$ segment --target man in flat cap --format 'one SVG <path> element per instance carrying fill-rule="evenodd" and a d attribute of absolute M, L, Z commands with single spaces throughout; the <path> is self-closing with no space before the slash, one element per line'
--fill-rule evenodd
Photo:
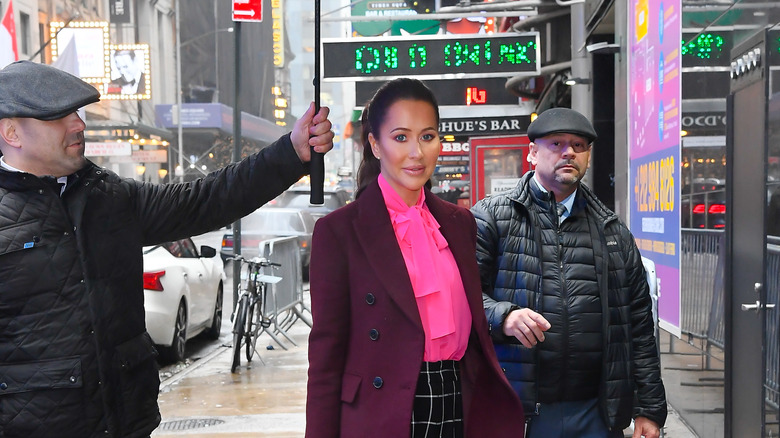
<path fill-rule="evenodd" d="M 484 306 L 498 358 L 508 378 L 524 403 L 528 438 L 599 437 L 619 438 L 634 418 L 634 437 L 657 438 L 666 419 L 667 408 L 656 346 L 650 293 L 641 257 L 630 231 L 581 181 L 588 167 L 591 147 L 598 136 L 588 118 L 568 108 L 554 108 L 541 113 L 528 127 L 529 160 L 536 169 L 525 173 L 512 191 L 480 200 L 472 208 L 478 227 L 477 257 L 480 267 Z"/>
<path fill-rule="evenodd" d="M 256 154 L 194 182 L 161 186 L 125 179 L 84 159 L 84 123 L 75 110 L 99 100 L 99 92 L 82 80 L 47 65 L 21 61 L 0 69 L 0 282 L 0 437 L 148 437 L 161 421 L 157 403 L 159 384 L 155 350 L 145 328 L 142 276 L 142 247 L 211 231 L 232 222 L 260 207 L 307 173 L 312 149 L 324 153 L 332 148 L 333 133 L 324 106 L 315 116 L 314 105 L 295 123 L 292 131 Z"/>

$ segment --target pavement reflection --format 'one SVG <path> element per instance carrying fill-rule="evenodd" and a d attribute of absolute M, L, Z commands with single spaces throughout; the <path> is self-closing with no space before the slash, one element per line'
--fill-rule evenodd
<path fill-rule="evenodd" d="M 159 399 L 163 422 L 152 437 L 184 435 L 191 437 L 303 437 L 305 426 L 305 413 L 308 325 L 298 320 L 290 329 L 288 333 L 299 346 L 287 345 L 289 350 L 284 350 L 267 335 L 262 335 L 258 342 L 258 353 L 262 355 L 265 365 L 256 357 L 248 365 L 244 355 L 236 374 L 229 373 L 233 349 L 222 346 L 210 355 L 199 360 L 184 372 L 173 377 L 171 382 L 164 382 Z M 273 346 L 271 351 L 265 346 Z"/>

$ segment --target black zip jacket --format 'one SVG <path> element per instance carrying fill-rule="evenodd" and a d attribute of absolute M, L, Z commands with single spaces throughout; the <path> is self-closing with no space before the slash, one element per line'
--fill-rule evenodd
<path fill-rule="evenodd" d="M 0 437 L 148 437 L 161 421 L 157 403 L 159 387 L 156 353 L 145 328 L 142 277 L 142 247 L 199 234 L 227 225 L 272 199 L 305 174 L 306 168 L 296 156 L 288 135 L 254 155 L 191 183 L 156 185 L 123 178 L 91 163 L 71 177 L 63 197 L 42 179 L 28 173 L 0 170 Z"/>
<path fill-rule="evenodd" d="M 568 243 L 570 247 L 592 246 L 596 280 L 601 308 L 601 318 L 589 318 L 600 322 L 600 327 L 589 327 L 581 332 L 568 332 L 568 338 L 553 337 L 544 341 L 575 343 L 585 338 L 586 332 L 601 332 L 601 378 L 597 385 L 600 411 L 609 430 L 621 430 L 627 427 L 633 417 L 646 417 L 663 427 L 668 412 L 654 333 L 651 299 L 641 256 L 627 227 L 581 183 L 577 197 L 584 203 L 584 216 L 590 224 L 586 233 L 578 233 L 577 241 Z M 483 199 L 472 207 L 478 226 L 477 258 L 480 266 L 484 305 L 499 360 L 508 378 L 523 402 L 527 418 L 532 416 L 539 401 L 539 348 L 527 349 L 514 338 L 503 335 L 503 321 L 511 310 L 526 307 L 537 310 L 545 300 L 542 292 L 543 272 L 541 262 L 545 257 L 540 228 L 540 220 L 531 191 L 532 172 L 527 172 L 514 190 L 504 194 Z M 569 278 L 588 278 L 593 267 L 567 266 L 567 270 L 582 270 L 582 272 L 568 272 Z M 584 310 L 575 306 L 562 313 L 571 320 Z M 566 351 L 564 345 L 545 345 L 546 350 Z M 582 382 L 586 391 L 593 382 Z M 575 362 L 578 357 L 568 357 L 567 362 Z"/>

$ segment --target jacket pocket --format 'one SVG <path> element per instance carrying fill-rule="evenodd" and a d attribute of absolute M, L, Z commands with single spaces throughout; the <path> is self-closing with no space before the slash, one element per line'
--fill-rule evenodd
<path fill-rule="evenodd" d="M 42 221 L 35 219 L 16 224 L 0 229 L 0 255 L 8 254 L 23 250 L 28 250 L 38 247 L 45 246 L 46 242 L 43 238 L 43 234 Z"/>
<path fill-rule="evenodd" d="M 351 374 L 344 374 L 342 378 L 342 385 L 341 398 L 342 402 L 347 403 L 352 403 L 354 402 L 361 384 L 362 378 L 359 376 Z"/>
<path fill-rule="evenodd" d="M 118 370 L 120 386 L 116 401 L 119 411 L 117 416 L 120 424 L 121 435 L 131 435 L 133 431 L 151 431 L 159 422 L 160 417 L 157 402 L 157 397 L 159 390 L 159 375 L 157 365 L 155 360 L 157 353 L 148 334 L 145 332 L 115 347 L 115 365 Z"/>
<path fill-rule="evenodd" d="M 50 360 L 0 365 L 0 430 L 7 436 L 38 436 L 55 430 L 68 431 L 78 434 L 83 432 L 84 402 L 81 361 L 79 357 L 68 357 Z"/>
<path fill-rule="evenodd" d="M 69 388 L 77 388 L 82 386 L 81 362 L 79 357 L 69 357 L 69 358 L 23 363 L 4 365 L 0 365 L 0 397 L 11 394 L 34 391 L 44 389 Z"/>

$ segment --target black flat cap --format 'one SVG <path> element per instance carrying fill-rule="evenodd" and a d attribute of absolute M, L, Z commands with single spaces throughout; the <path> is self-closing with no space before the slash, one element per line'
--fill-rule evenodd
<path fill-rule="evenodd" d="M 28 61 L 17 61 L 0 70 L 0 119 L 5 118 L 18 117 L 33 118 L 46 121 L 59 119 L 72 113 L 84 106 L 99 101 L 100 95 L 96 88 L 77 77 L 51 66 Z"/>
<path fill-rule="evenodd" d="M 590 121 L 582 114 L 574 110 L 567 108 L 551 108 L 541 113 L 535 120 L 531 122 L 527 130 L 527 134 L 530 141 L 556 133 L 568 133 L 581 136 L 587 139 L 590 144 L 597 139 L 597 135 Z"/>

